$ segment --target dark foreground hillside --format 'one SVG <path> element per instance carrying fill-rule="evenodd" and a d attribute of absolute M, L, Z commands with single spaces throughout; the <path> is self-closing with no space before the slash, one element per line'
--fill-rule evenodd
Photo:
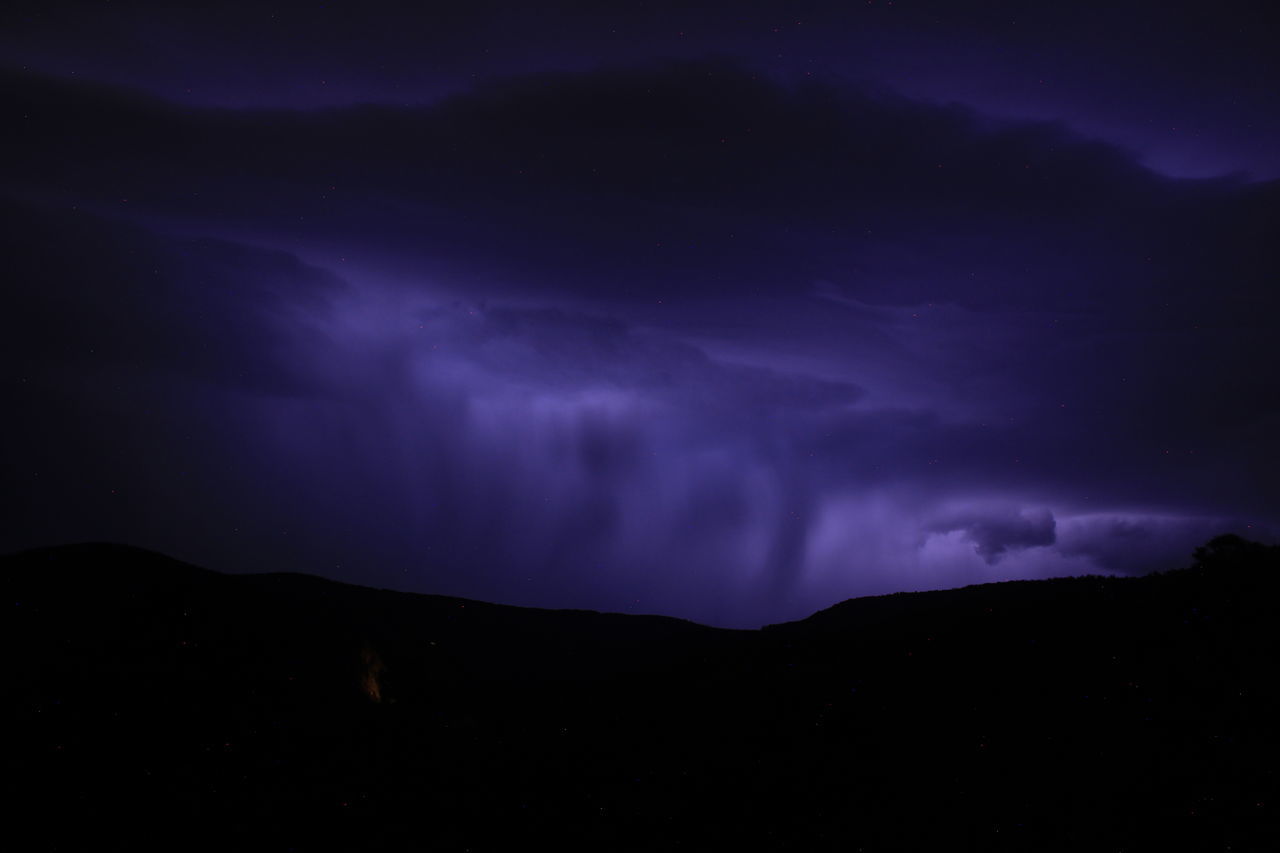
<path fill-rule="evenodd" d="M 1125 850 L 1272 851 L 1280 848 L 1277 645 L 1280 551 L 1224 536 L 1199 551 L 1193 568 L 1138 579 L 1092 578 L 1013 583 L 848 601 L 800 622 L 749 632 L 722 631 L 671 619 L 523 609 L 353 587 L 298 575 L 225 576 L 120 546 L 77 546 L 6 556 L 1 571 L 11 634 L 5 649 L 12 710 L 5 761 L 11 837 L 28 837 L 22 849 L 521 850 Z"/>

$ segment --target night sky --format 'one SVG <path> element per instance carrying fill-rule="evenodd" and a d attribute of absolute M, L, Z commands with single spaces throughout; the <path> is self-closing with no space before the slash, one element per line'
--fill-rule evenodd
<path fill-rule="evenodd" d="M 1185 565 L 1192 547 L 1223 531 L 1274 542 L 1280 533 L 1280 35 L 1268 2 L 1113 2 L 605 3 L 78 3 L 10 2 L 0 16 L 3 301 L 0 305 L 0 550 L 91 540 L 129 542 L 223 571 L 299 570 L 357 583 L 531 605 L 664 613 L 720 625 L 752 626 L 801 616 L 850 596 L 1018 578 L 1143 571 Z"/>

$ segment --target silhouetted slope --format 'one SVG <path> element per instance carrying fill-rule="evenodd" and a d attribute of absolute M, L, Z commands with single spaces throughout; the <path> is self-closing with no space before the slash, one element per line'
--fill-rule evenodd
<path fill-rule="evenodd" d="M 301 574 L 221 575 L 143 550 L 114 545 L 84 545 L 29 552 L 5 558 L 5 584 L 15 600 L 26 599 L 18 608 L 28 637 L 53 632 L 72 644 L 85 639 L 96 653 L 129 656 L 137 663 L 151 654 L 172 657 L 174 648 L 222 656 L 220 664 L 259 668 L 323 660 L 327 679 L 343 684 L 333 668 L 335 659 L 358 660 L 370 653 L 408 659 L 388 671 L 430 673 L 432 678 L 503 680 L 599 679 L 636 671 L 669 668 L 673 657 L 705 652 L 720 646 L 733 633 L 673 618 L 514 607 L 450 597 L 395 592 L 350 585 Z"/>
<path fill-rule="evenodd" d="M 42 849 L 232 845 L 240 849 L 505 849 L 543 844 L 590 849 L 1006 850 L 1275 850 L 1278 551 L 1224 537 L 1201 550 L 1192 569 L 1141 578 L 1088 578 L 1003 584 L 848 601 L 799 622 L 749 632 L 722 631 L 672 619 L 525 609 L 366 589 L 298 575 L 224 576 L 120 546 L 76 546 L 4 557 L 3 576 L 13 628 L 10 669 L 18 710 L 9 795 L 42 832 Z"/>

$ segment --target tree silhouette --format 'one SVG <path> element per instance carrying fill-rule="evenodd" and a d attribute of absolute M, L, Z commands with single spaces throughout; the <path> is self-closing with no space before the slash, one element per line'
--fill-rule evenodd
<path fill-rule="evenodd" d="M 1203 546 L 1198 547 L 1192 552 L 1196 568 L 1219 570 L 1241 568 L 1275 558 L 1280 549 L 1275 546 L 1269 546 L 1249 540 L 1235 534 L 1224 534 L 1215 537 Z"/>

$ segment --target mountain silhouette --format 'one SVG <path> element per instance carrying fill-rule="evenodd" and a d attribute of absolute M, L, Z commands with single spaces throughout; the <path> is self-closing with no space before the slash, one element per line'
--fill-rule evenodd
<path fill-rule="evenodd" d="M 1198 549 L 1191 567 L 1143 577 L 1095 577 L 1015 582 L 850 600 L 796 622 L 749 631 L 718 630 L 677 619 L 521 608 L 359 587 L 296 574 L 223 575 L 124 545 L 89 544 L 25 552 L 1 558 L 8 613 L 12 708 L 8 798 L 27 849 L 502 850 L 537 848 L 612 850 L 1277 850 L 1277 594 L 1280 590 L 1280 549 L 1227 536 Z"/>

